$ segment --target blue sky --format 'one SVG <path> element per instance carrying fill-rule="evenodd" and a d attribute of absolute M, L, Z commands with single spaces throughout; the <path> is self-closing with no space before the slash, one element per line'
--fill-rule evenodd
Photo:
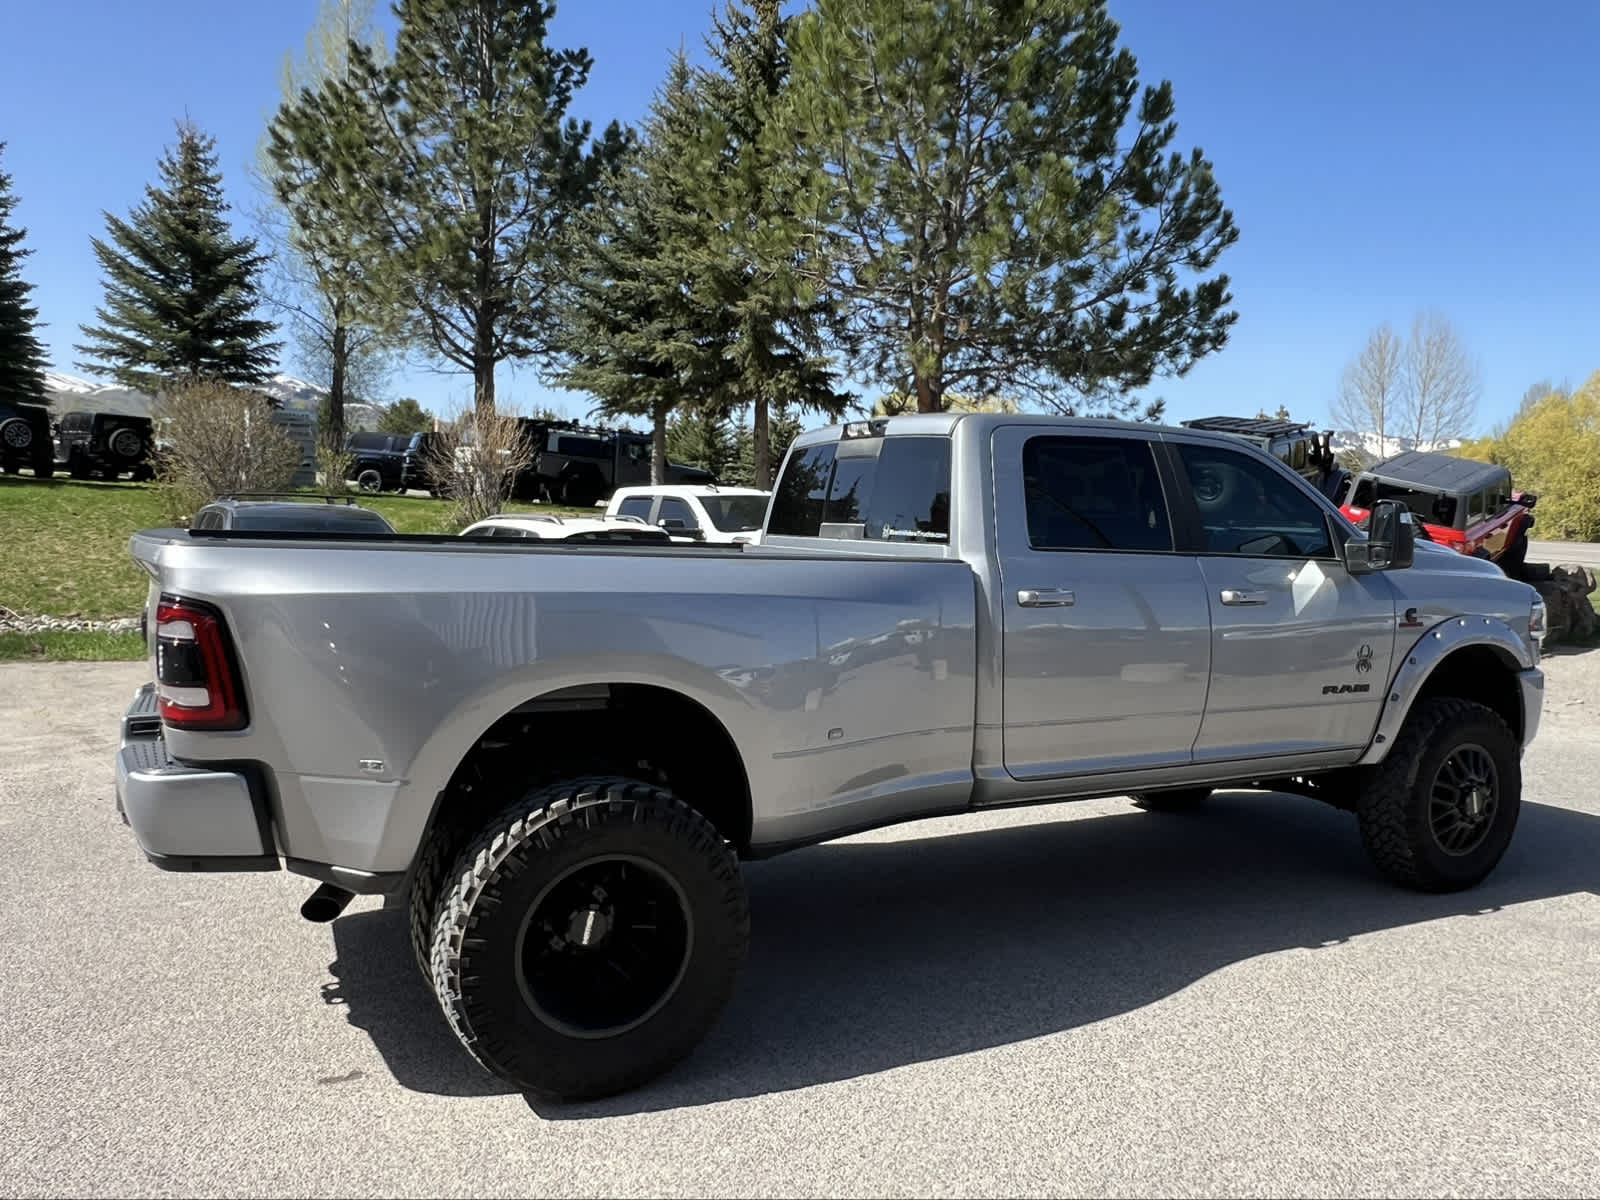
<path fill-rule="evenodd" d="M 1181 146 L 1201 145 L 1211 158 L 1242 237 L 1223 259 L 1241 316 L 1228 346 L 1180 379 L 1157 380 L 1148 393 L 1166 397 L 1171 419 L 1288 406 L 1295 416 L 1325 421 L 1341 368 L 1381 320 L 1403 328 L 1418 309 L 1435 308 L 1455 323 L 1482 366 L 1481 428 L 1507 417 L 1528 385 L 1541 378 L 1579 383 L 1600 366 L 1600 242 L 1593 215 L 1600 190 L 1600 91 L 1593 60 L 1600 38 L 1600 5 L 1590 0 L 1538 0 L 1515 7 L 1475 0 L 1343 0 L 1339 4 L 1269 0 L 1111 0 L 1144 78 L 1173 80 Z M 34 254 L 27 263 L 56 369 L 80 375 L 71 346 L 102 296 L 89 238 L 104 233 L 102 209 L 122 216 L 135 204 L 184 112 L 216 137 L 235 209 L 250 197 L 244 172 L 278 94 L 278 65 L 315 21 L 318 0 L 61 0 L 11 6 L 0 51 L 0 133 Z M 595 120 L 639 120 L 672 50 L 685 41 L 699 55 L 711 0 L 565 0 L 552 26 L 556 45 L 586 45 L 597 61 L 574 111 Z M 394 377 L 392 391 L 445 410 L 471 401 L 470 379 L 417 367 Z M 524 409 L 547 403 L 579 415 L 587 404 L 568 393 L 547 393 L 528 369 L 501 373 L 501 397 Z"/>

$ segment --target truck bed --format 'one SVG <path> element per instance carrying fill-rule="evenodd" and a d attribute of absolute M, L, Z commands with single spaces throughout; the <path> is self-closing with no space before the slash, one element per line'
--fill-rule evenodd
<path fill-rule="evenodd" d="M 976 581 L 970 566 L 929 546 L 923 555 L 821 554 L 740 546 L 590 544 L 422 535 L 163 530 L 134 534 L 130 552 L 152 575 L 152 614 L 157 590 L 212 604 L 223 614 L 236 650 L 250 714 L 248 729 L 227 735 L 169 731 L 170 751 L 184 762 L 246 759 L 275 765 L 276 819 L 302 855 L 378 873 L 404 869 L 440 790 L 472 745 L 501 717 L 553 693 L 617 683 L 671 690 L 707 710 L 741 751 L 752 796 L 752 844 L 793 844 L 831 826 L 839 805 L 852 805 L 863 821 L 895 817 L 902 806 L 956 810 L 970 803 L 976 690 Z"/>

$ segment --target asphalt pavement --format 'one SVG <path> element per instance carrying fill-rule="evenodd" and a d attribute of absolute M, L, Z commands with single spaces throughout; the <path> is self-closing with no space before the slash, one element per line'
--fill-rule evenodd
<path fill-rule="evenodd" d="M 1563 563 L 1576 563 L 1600 569 L 1600 543 L 1540 541 L 1530 539 L 1528 560 L 1556 565 Z"/>
<path fill-rule="evenodd" d="M 572 1108 L 535 1108 L 482 1072 L 460 1051 L 412 967 L 402 914 L 361 899 L 332 927 L 302 922 L 296 909 L 314 885 L 291 875 L 175 876 L 146 865 L 112 807 L 111 770 L 118 719 L 143 664 L 0 666 L 0 856 L 8 885 L 0 897 L 0 1195 L 1248 1195 L 1600 1195 L 1600 725 L 1595 718 L 1600 652 L 1552 657 L 1546 727 L 1525 760 L 1526 801 L 1513 849 L 1489 882 L 1468 894 L 1434 898 L 1393 889 L 1370 872 L 1350 818 L 1300 798 L 1227 793 L 1201 816 L 1148 815 L 1120 799 L 930 821 L 820 846 L 748 867 L 756 942 L 735 1002 L 708 1042 L 667 1079 L 621 1098 Z"/>

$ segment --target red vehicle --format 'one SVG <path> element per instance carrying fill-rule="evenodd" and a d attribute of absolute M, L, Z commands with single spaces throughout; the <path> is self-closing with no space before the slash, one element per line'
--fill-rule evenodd
<path fill-rule="evenodd" d="M 1375 500 L 1394 499 L 1404 502 L 1421 524 L 1420 535 L 1462 553 L 1495 561 L 1509 577 L 1519 578 L 1526 556 L 1537 496 L 1513 491 L 1510 473 L 1505 467 L 1436 453 L 1407 452 L 1370 467 L 1354 477 L 1341 499 L 1341 511 L 1358 525 L 1364 522 Z"/>

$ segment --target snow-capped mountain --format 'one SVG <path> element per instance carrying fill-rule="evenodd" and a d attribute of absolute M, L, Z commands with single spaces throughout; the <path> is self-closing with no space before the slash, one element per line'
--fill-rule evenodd
<path fill-rule="evenodd" d="M 124 412 L 133 415 L 148 415 L 153 398 L 145 393 L 112 383 L 97 383 L 60 372 L 48 372 L 46 376 L 46 385 L 52 407 L 58 411 L 82 410 L 91 411 Z M 276 398 L 287 407 L 315 410 L 325 395 L 323 390 L 308 382 L 281 373 L 273 376 L 258 389 Z"/>
<path fill-rule="evenodd" d="M 1390 435 L 1380 439 L 1376 432 L 1334 430 L 1331 439 L 1332 448 L 1338 455 L 1350 450 L 1358 450 L 1369 460 L 1376 461 L 1414 450 L 1449 453 L 1463 445 L 1461 439 L 1448 439 L 1437 443 L 1419 442 L 1414 439 Z"/>

